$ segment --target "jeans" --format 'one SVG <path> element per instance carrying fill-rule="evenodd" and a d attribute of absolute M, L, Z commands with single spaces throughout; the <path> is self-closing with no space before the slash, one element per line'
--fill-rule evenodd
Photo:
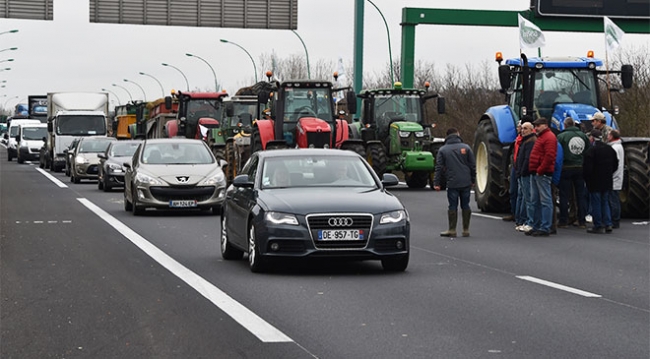
<path fill-rule="evenodd" d="M 612 220 L 609 202 L 609 199 L 611 191 L 604 191 L 602 192 L 590 192 L 591 212 L 593 224 L 594 228 L 598 228 L 612 226 Z"/>
<path fill-rule="evenodd" d="M 619 190 L 611 190 L 609 196 L 609 204 L 611 213 L 611 217 L 612 225 L 619 225 L 621 216 L 621 210 L 620 197 Z"/>
<path fill-rule="evenodd" d="M 471 191 L 469 185 L 468 187 L 458 188 L 447 188 L 447 196 L 449 205 L 448 209 L 451 211 L 457 211 L 459 199 L 460 199 L 461 210 L 470 210 L 470 204 L 469 206 Z"/>
<path fill-rule="evenodd" d="M 515 219 L 515 223 L 520 225 L 528 223 L 527 222 L 526 206 L 524 190 L 522 182 L 522 176 L 516 179 L 518 183 L 517 186 L 517 194 L 516 209 L 514 213 Z M 529 184 L 530 180 L 529 177 L 524 177 Z M 529 185 L 528 187 L 527 187 L 529 192 Z"/>
<path fill-rule="evenodd" d="M 516 212 L 518 196 L 518 185 L 515 173 L 515 169 L 512 165 L 510 176 L 509 196 L 510 198 L 511 212 L 513 216 L 516 216 Z"/>
<path fill-rule="evenodd" d="M 572 190 L 575 192 L 575 203 L 571 203 L 577 207 L 577 220 L 580 225 L 584 225 L 587 212 L 587 199 L 585 195 L 585 184 L 583 176 L 582 168 L 567 168 L 562 170 L 561 178 L 559 187 L 560 191 L 559 197 L 560 201 L 560 205 L 559 222 L 563 224 L 568 224 L 569 219 L 568 216 L 569 203 L 573 201 Z"/>
<path fill-rule="evenodd" d="M 523 177 L 520 177 L 520 181 L 519 184 L 523 194 L 523 198 L 522 202 L 525 209 L 525 219 L 522 223 L 531 227 L 533 226 L 535 215 L 534 206 L 532 198 L 532 190 L 531 185 L 533 176 L 527 176 Z"/>
<path fill-rule="evenodd" d="M 553 214 L 553 206 L 554 206 L 552 198 L 551 187 L 552 176 L 540 175 L 532 175 L 531 191 L 534 210 L 535 214 L 534 215 L 533 230 L 550 233 Z"/>

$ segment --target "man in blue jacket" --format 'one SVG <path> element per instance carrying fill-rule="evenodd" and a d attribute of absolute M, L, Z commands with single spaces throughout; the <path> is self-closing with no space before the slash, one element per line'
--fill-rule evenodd
<path fill-rule="evenodd" d="M 458 214 L 458 202 L 460 201 L 462 212 L 463 237 L 469 237 L 469 227 L 471 215 L 471 210 L 469 204 L 471 187 L 475 184 L 476 178 L 476 166 L 475 157 L 470 146 L 463 142 L 456 128 L 448 128 L 445 143 L 439 150 L 437 154 L 436 161 L 434 181 L 434 189 L 437 191 L 441 190 L 441 183 L 446 183 L 447 188 L 449 229 L 439 234 L 444 237 L 456 237 L 457 233 L 456 230 Z"/>

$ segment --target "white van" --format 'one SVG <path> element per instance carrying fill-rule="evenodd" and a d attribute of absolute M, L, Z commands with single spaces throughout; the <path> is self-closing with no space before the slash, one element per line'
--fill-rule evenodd
<path fill-rule="evenodd" d="M 17 156 L 17 147 L 16 136 L 18 135 L 19 125 L 24 124 L 40 124 L 41 122 L 36 119 L 12 119 L 9 124 L 9 128 L 7 133 L 5 133 L 4 137 L 7 141 L 7 147 L 8 161 L 12 161 L 13 158 Z"/>
<path fill-rule="evenodd" d="M 48 135 L 46 123 L 30 124 L 25 124 L 23 123 L 18 126 L 18 133 L 15 138 L 17 150 L 17 162 L 22 163 L 26 160 L 39 160 L 40 150 L 44 145 L 44 140 Z"/>

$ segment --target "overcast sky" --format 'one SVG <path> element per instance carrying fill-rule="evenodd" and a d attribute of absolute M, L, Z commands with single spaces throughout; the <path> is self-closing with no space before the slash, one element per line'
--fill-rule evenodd
<path fill-rule="evenodd" d="M 0 51 L 0 61 L 13 58 L 14 62 L 0 62 L 12 70 L 0 72 L 0 81 L 6 80 L 0 91 L 0 107 L 12 107 L 20 101 L 25 102 L 28 95 L 59 91 L 100 91 L 104 88 L 110 89 L 112 104 L 123 103 L 130 99 L 125 89 L 111 86 L 114 83 L 127 89 L 135 100 L 153 100 L 162 96 L 161 88 L 154 79 L 138 74 L 144 72 L 153 76 L 162 83 L 166 95 L 172 89 L 185 89 L 185 81 L 178 71 L 160 64 L 165 62 L 177 67 L 186 75 L 191 88 L 214 89 L 214 78 L 208 66 L 196 58 L 186 57 L 185 52 L 196 54 L 210 63 L 224 89 L 233 94 L 239 88 L 254 83 L 252 64 L 245 53 L 233 45 L 221 43 L 219 39 L 224 38 L 237 43 L 247 49 L 256 61 L 260 80 L 265 69 L 260 68 L 260 57 L 273 51 L 279 55 L 301 55 L 305 53 L 299 39 L 290 30 L 266 30 L 99 24 L 88 22 L 88 0 L 54 0 L 54 21 L 0 19 L 0 32 L 17 28 L 19 32 L 0 36 L 0 49 L 19 47 L 16 51 Z M 416 60 L 432 61 L 440 71 L 446 63 L 465 64 L 478 64 L 484 61 L 493 61 L 495 51 L 502 51 L 505 57 L 518 56 L 518 33 L 516 28 L 473 27 L 421 25 L 416 30 Z M 298 32 L 306 44 L 312 65 L 320 59 L 336 61 L 340 56 L 347 65 L 353 60 L 354 18 L 354 0 L 300 0 L 298 4 Z M 530 0 L 373 0 L 385 15 L 390 31 L 393 59 L 400 57 L 401 35 L 401 8 L 406 7 L 507 10 L 523 10 L 528 8 Z M 375 8 L 366 2 L 365 13 L 364 73 L 372 74 L 380 71 L 388 62 L 388 45 L 384 23 Z M 597 57 L 604 57 L 604 35 L 599 33 L 567 33 L 545 32 L 547 46 L 542 49 L 544 55 L 561 55 L 584 56 L 588 50 L 594 50 Z M 632 49 L 650 45 L 650 35 L 625 34 L 622 49 Z M 125 78 L 135 82 L 144 89 L 144 93 L 136 84 L 124 82 Z"/>

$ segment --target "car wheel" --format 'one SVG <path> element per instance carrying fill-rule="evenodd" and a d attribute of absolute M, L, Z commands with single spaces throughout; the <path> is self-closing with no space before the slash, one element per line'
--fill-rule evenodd
<path fill-rule="evenodd" d="M 67 176 L 71 176 L 71 172 L 69 167 L 66 162 L 65 171 L 64 169 L 64 174 Z"/>
<path fill-rule="evenodd" d="M 134 216 L 139 216 L 144 214 L 144 208 L 139 207 L 137 204 L 137 197 L 136 199 L 137 194 L 135 193 L 133 189 L 132 190 L 132 199 L 131 204 L 132 212 Z"/>
<path fill-rule="evenodd" d="M 125 188 L 124 195 L 124 210 L 128 212 L 132 210 L 132 203 L 128 200 L 127 195 L 126 189 Z"/>
<path fill-rule="evenodd" d="M 249 265 L 251 272 L 260 273 L 264 271 L 265 267 L 264 259 L 259 251 L 259 247 L 256 240 L 255 226 L 251 223 L 249 230 L 249 236 L 248 240 L 249 246 L 249 251 L 248 255 L 249 261 Z"/>
<path fill-rule="evenodd" d="M 19 153 L 16 158 L 17 158 L 17 163 L 22 164 L 24 163 L 24 160 L 20 157 Z"/>
<path fill-rule="evenodd" d="M 228 260 L 240 260 L 243 256 L 243 251 L 235 248 L 231 245 L 228 239 L 228 234 L 226 228 L 226 215 L 222 213 L 221 222 L 221 254 L 223 259 Z"/>
<path fill-rule="evenodd" d="M 7 150 L 7 157 L 8 161 L 12 161 L 12 157 L 10 153 L 9 154 L 9 150 Z"/>
<path fill-rule="evenodd" d="M 104 183 L 102 177 L 99 177 L 98 180 L 98 182 L 97 186 L 99 190 L 104 190 Z"/>
<path fill-rule="evenodd" d="M 382 267 L 385 271 L 394 272 L 401 272 L 405 271 L 408 265 L 409 261 L 409 254 L 402 254 L 404 255 L 399 255 L 384 259 L 381 260 Z"/>
<path fill-rule="evenodd" d="M 112 187 L 109 182 L 105 175 L 101 181 L 103 183 L 102 187 L 103 187 L 104 192 L 110 192 L 112 189 Z"/>

